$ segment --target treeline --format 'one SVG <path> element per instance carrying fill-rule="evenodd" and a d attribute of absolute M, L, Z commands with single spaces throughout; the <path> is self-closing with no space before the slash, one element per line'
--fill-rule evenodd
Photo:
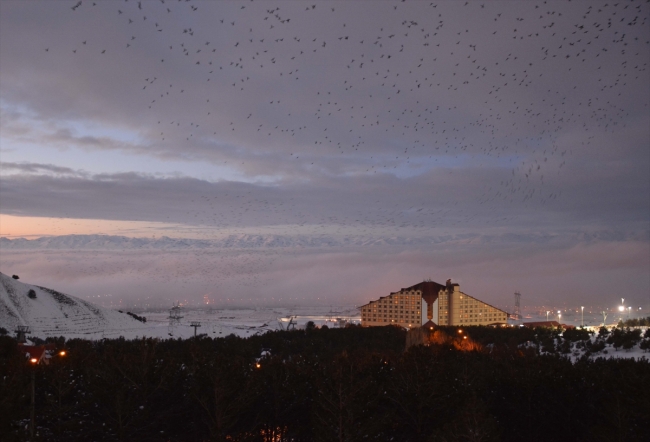
<path fill-rule="evenodd" d="M 650 315 L 649 317 L 629 319 L 624 321 L 620 320 L 617 326 L 620 327 L 650 327 Z"/>
<path fill-rule="evenodd" d="M 147 320 L 146 317 L 137 315 L 137 314 L 130 312 L 127 311 L 126 314 L 143 323 L 146 323 Z M 123 313 L 123 311 L 121 310 L 117 310 L 121 313 Z"/>
<path fill-rule="evenodd" d="M 650 432 L 650 365 L 647 360 L 583 358 L 574 363 L 562 356 L 540 354 L 544 332 L 557 348 L 556 331 L 473 328 L 462 330 L 475 345 L 467 352 L 452 343 L 460 334 L 454 327 L 442 330 L 451 339 L 427 346 L 412 346 L 405 352 L 406 332 L 392 326 L 386 327 L 277 331 L 244 339 L 233 336 L 214 339 L 203 336 L 187 340 L 55 340 L 56 345 L 69 353 L 64 357 L 54 357 L 50 364 L 30 368 L 13 338 L 0 336 L 0 440 L 5 441 L 27 440 L 26 426 L 29 422 L 31 370 L 35 368 L 37 439 L 45 441 L 412 441 L 643 441 Z M 259 358 L 264 348 L 272 355 Z"/>
<path fill-rule="evenodd" d="M 595 357 L 605 355 L 610 351 L 629 350 L 638 345 L 640 349 L 646 351 L 650 350 L 650 328 L 643 332 L 637 328 L 624 328 L 616 327 L 611 330 L 602 326 L 597 333 L 581 328 L 549 328 L 545 327 L 531 328 L 524 327 L 514 328 L 500 328 L 473 326 L 471 327 L 436 327 L 435 330 L 417 329 L 409 331 L 406 341 L 407 347 L 423 344 L 446 345 L 462 351 L 479 351 L 491 354 L 518 352 L 524 352 L 534 355 L 556 355 L 578 357 Z"/>

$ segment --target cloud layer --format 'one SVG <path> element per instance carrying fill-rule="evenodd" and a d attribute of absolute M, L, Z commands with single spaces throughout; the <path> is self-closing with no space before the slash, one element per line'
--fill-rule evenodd
<path fill-rule="evenodd" d="M 549 296 L 541 281 L 567 270 L 560 283 L 604 300 L 609 294 L 604 277 L 625 278 L 641 293 L 650 293 L 646 260 L 650 233 L 650 86 L 647 81 L 650 60 L 649 7 L 648 2 L 314 2 L 308 5 L 301 2 L 85 2 L 73 11 L 74 2 L 2 1 L 0 35 L 0 214 L 35 219 L 85 220 L 78 233 L 106 233 L 106 222 L 117 222 L 113 233 L 219 241 L 237 237 L 238 250 L 218 258 L 229 270 L 241 266 L 252 282 L 278 277 L 272 292 L 311 290 L 327 298 L 328 277 L 362 294 L 391 284 L 356 283 L 354 270 L 367 281 L 431 277 L 443 279 L 425 270 L 454 263 L 456 278 L 470 272 L 496 290 L 494 274 L 541 297 Z M 169 279 L 135 266 L 132 275 L 121 269 L 115 274 L 143 287 L 148 277 L 162 292 Z M 283 250 L 241 251 L 249 238 L 277 238 Z M 41 272 L 68 281 L 78 270 L 56 272 L 45 246 Z M 198 294 L 211 278 L 206 271 L 187 283 Z M 389 245 L 385 261 L 373 266 L 378 244 Z M 102 259 L 120 261 L 120 252 L 106 255 L 95 249 L 97 270 Z M 249 289 L 227 278 L 229 291 L 244 296 Z M 179 265 L 175 255 L 158 257 L 161 267 Z M 58 235 L 59 229 L 44 223 L 41 235 Z M 103 288 L 117 280 L 96 272 Z M 3 249 L 2 266 L 27 263 L 6 258 Z M 421 262 L 410 267 L 411 253 L 420 253 Z M 75 251 L 64 254 L 71 270 Z M 87 220 L 101 220 L 93 231 Z M 138 258 L 147 269 L 155 263 Z M 325 277 L 318 269 L 332 269 Z"/>
<path fill-rule="evenodd" d="M 429 278 L 440 281 L 450 278 L 460 283 L 465 292 L 503 307 L 512 306 L 512 292 L 518 291 L 524 294 L 523 303 L 529 306 L 572 306 L 580 304 L 608 308 L 618 302 L 619 292 L 613 288 L 624 286 L 629 304 L 646 306 L 647 269 L 650 264 L 648 244 L 629 241 L 594 241 L 572 245 L 550 242 L 545 244 L 520 242 L 481 243 L 451 241 L 438 244 L 403 247 L 398 246 L 296 247 L 244 249 L 230 248 L 199 250 L 166 250 L 162 253 L 145 250 L 3 250 L 3 271 L 17 274 L 26 281 L 56 288 L 90 300 L 98 296 L 127 305 L 168 307 L 174 300 L 196 305 L 209 298 L 211 303 L 222 307 L 360 304 Z"/>

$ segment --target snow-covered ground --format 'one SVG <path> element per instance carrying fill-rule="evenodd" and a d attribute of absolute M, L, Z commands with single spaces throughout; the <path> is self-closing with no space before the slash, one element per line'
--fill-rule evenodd
<path fill-rule="evenodd" d="M 638 345 L 629 350 L 620 349 L 617 351 L 614 347 L 609 346 L 603 351 L 593 354 L 589 358 L 594 359 L 601 357 L 606 358 L 625 358 L 642 359 L 640 358 L 650 359 L 650 353 L 644 351 L 640 349 Z M 570 357 L 574 361 L 578 360 L 582 356 L 582 352 L 574 350 Z"/>
<path fill-rule="evenodd" d="M 238 309 L 223 310 L 210 308 L 181 308 L 176 321 L 170 321 L 170 310 L 138 312 L 137 316 L 144 317 L 148 320 L 144 324 L 127 313 L 100 307 L 84 300 L 49 289 L 27 284 L 0 273 L 0 326 L 13 333 L 17 326 L 29 326 L 31 335 L 39 338 L 56 337 L 95 339 L 123 337 L 129 339 L 140 337 L 169 338 L 188 338 L 194 335 L 195 329 L 191 323 L 201 323 L 196 329 L 197 334 L 205 334 L 212 337 L 222 337 L 232 334 L 245 337 L 273 330 L 304 327 L 309 320 L 319 326 L 339 327 L 349 322 L 360 323 L 359 311 L 353 306 Z"/>
<path fill-rule="evenodd" d="M 631 358 L 638 359 L 643 358 L 650 359 L 650 353 L 642 350 L 638 344 L 628 350 L 621 348 L 617 350 L 612 344 L 607 344 L 604 350 L 591 354 L 589 358 L 593 359 L 601 357 L 606 358 Z M 584 355 L 584 349 L 576 348 L 574 343 L 571 353 L 569 355 L 574 362 Z M 598 336 L 597 331 L 591 336 L 592 343 L 596 342 Z M 642 331 L 641 337 L 644 334 L 647 327 L 639 327 Z"/>
<path fill-rule="evenodd" d="M 250 336 L 272 330 L 291 328 L 304 328 L 307 322 L 313 321 L 316 326 L 326 325 L 331 328 L 343 325 L 347 322 L 360 323 L 360 318 L 358 310 L 352 306 L 334 308 L 330 307 L 263 308 L 253 309 L 181 309 L 180 325 L 170 325 L 170 311 L 158 311 L 142 312 L 138 314 L 147 318 L 146 329 L 137 332 L 144 333 L 148 336 L 165 338 L 170 337 L 179 338 L 188 338 L 194 335 L 194 329 L 191 325 L 192 322 L 200 322 L 200 327 L 196 329 L 196 334 L 205 334 L 211 337 L 222 337 L 232 334 L 242 337 Z M 291 323 L 296 325 L 289 325 L 289 317 L 293 317 Z"/>

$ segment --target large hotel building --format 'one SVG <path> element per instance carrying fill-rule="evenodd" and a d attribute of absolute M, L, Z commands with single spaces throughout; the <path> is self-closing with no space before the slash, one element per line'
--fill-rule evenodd
<path fill-rule="evenodd" d="M 398 325 L 408 328 L 430 325 L 452 326 L 461 325 L 503 325 L 507 323 L 508 313 L 466 294 L 461 292 L 458 284 L 453 284 L 449 279 L 445 286 L 429 280 L 401 290 L 364 305 L 360 307 L 362 322 L 362 326 L 380 326 L 392 324 Z"/>

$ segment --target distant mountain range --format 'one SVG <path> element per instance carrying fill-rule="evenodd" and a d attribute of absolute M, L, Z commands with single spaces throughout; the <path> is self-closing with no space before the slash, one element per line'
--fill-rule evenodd
<path fill-rule="evenodd" d="M 57 250 L 81 249 L 96 250 L 131 250 L 146 249 L 169 250 L 188 250 L 222 248 L 247 249 L 256 248 L 311 247 L 332 247 L 355 246 L 388 245 L 418 245 L 424 242 L 422 238 L 393 237 L 372 238 L 366 237 L 337 237 L 322 235 L 311 236 L 307 235 L 231 235 L 218 239 L 195 239 L 162 237 L 158 238 L 133 238 L 122 236 L 96 235 L 72 235 L 45 237 L 30 240 L 22 238 L 12 239 L 0 237 L 0 249 L 11 250 L 38 250 L 42 249 Z M 447 242 L 452 239 L 461 240 L 466 240 L 471 238 L 454 237 L 442 237 L 438 238 L 425 238 L 424 243 L 433 243 Z"/>
<path fill-rule="evenodd" d="M 573 240 L 582 242 L 593 240 L 615 241 L 630 240 L 648 240 L 648 234 L 634 235 L 626 235 L 620 232 L 602 231 L 589 233 L 583 232 L 565 232 L 558 234 L 521 234 L 513 233 L 494 235 L 481 235 L 472 233 L 451 235 L 406 237 L 402 236 L 347 236 L 317 235 L 278 235 L 274 234 L 260 235 L 243 234 L 226 236 L 218 239 L 198 239 L 161 237 L 157 238 L 138 238 L 110 235 L 68 235 L 45 237 L 30 240 L 23 238 L 10 239 L 5 237 L 0 237 L 0 249 L 8 250 L 174 250 L 229 249 L 282 248 L 298 247 L 303 248 L 357 247 L 376 246 L 397 246 L 420 247 L 429 245 L 450 244 L 546 243 L 560 241 L 565 244 Z"/>
<path fill-rule="evenodd" d="M 21 325 L 30 327 L 31 335 L 41 338 L 64 336 L 68 338 L 76 337 L 85 338 L 117 337 L 126 331 L 144 329 L 144 325 L 132 316 L 116 311 L 100 307 L 84 300 L 43 287 L 23 283 L 4 274 L 0 273 L 0 327 L 4 328 L 12 335 L 17 326 Z"/>

